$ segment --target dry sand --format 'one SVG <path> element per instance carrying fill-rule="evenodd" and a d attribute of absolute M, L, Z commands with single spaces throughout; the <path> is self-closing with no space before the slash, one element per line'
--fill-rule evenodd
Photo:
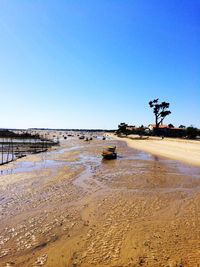
<path fill-rule="evenodd" d="M 170 267 L 200 267 L 200 168 L 185 165 L 175 161 L 152 156 L 143 152 L 128 147 L 125 142 L 116 140 L 105 141 L 95 140 L 89 143 L 73 138 L 64 143 L 55 151 L 21 159 L 15 166 L 7 165 L 7 171 L 2 169 L 0 181 L 0 267 L 34 267 L 38 266 L 51 267 Z M 107 161 L 102 161 L 100 154 L 104 145 L 117 145 L 118 156 L 117 160 Z"/>
<path fill-rule="evenodd" d="M 163 138 L 150 137 L 147 139 L 141 139 L 137 137 L 132 136 L 132 139 L 123 137 L 123 139 L 130 147 L 141 150 L 151 153 L 155 155 L 162 156 L 172 159 L 177 160 L 197 166 L 200 166 L 200 141 L 185 140 L 181 139 L 166 138 L 162 139 Z M 112 137 L 118 140 L 122 140 L 122 138 L 119 138 L 113 135 Z"/>

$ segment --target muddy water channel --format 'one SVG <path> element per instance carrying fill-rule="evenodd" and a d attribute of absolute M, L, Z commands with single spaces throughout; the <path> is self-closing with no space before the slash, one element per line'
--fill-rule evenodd
<path fill-rule="evenodd" d="M 13 163 L 0 167 L 0 266 L 47 266 L 51 267 L 74 266 L 136 266 L 168 267 L 183 266 L 200 266 L 200 169 L 174 161 L 158 157 L 136 150 L 127 147 L 125 143 L 121 141 L 95 139 L 90 142 L 86 142 L 73 137 L 62 142 L 61 146 L 49 152 L 30 156 L 20 159 Z M 118 160 L 104 161 L 101 157 L 102 148 L 107 145 L 117 145 Z"/>

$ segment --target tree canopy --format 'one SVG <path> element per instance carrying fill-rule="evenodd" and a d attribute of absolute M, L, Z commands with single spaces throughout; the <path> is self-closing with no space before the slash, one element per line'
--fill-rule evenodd
<path fill-rule="evenodd" d="M 120 134 L 127 134 L 127 129 L 126 129 L 128 125 L 129 124 L 127 124 L 123 122 L 124 123 L 120 123 L 118 126 L 118 128 L 117 133 Z"/>
<path fill-rule="evenodd" d="M 161 123 L 162 125 L 162 123 L 166 116 L 167 116 L 172 113 L 170 112 L 172 111 L 168 110 L 170 104 L 168 102 L 164 102 L 158 103 L 159 99 L 157 99 L 159 98 L 155 99 L 149 102 L 150 109 L 151 108 L 153 108 L 153 111 L 155 115 L 155 119 L 156 129 L 158 129 L 160 125 Z"/>

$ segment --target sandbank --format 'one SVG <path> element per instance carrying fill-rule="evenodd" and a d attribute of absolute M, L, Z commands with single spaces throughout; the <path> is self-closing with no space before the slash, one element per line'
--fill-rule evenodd
<path fill-rule="evenodd" d="M 176 160 L 181 161 L 185 163 L 197 166 L 200 166 L 200 141 L 187 140 L 171 138 L 165 138 L 163 139 L 159 137 L 150 137 L 147 139 L 141 139 L 133 136 L 120 138 L 114 135 L 111 136 L 115 139 L 120 140 L 121 140 L 126 142 L 128 146 L 136 149 L 145 151 L 158 156 L 161 156 Z"/>

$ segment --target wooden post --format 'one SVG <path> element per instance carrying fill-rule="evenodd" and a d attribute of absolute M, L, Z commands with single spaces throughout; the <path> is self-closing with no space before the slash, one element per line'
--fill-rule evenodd
<path fill-rule="evenodd" d="M 12 162 L 14 160 L 14 156 L 13 145 L 13 139 L 11 137 L 12 150 Z"/>
<path fill-rule="evenodd" d="M 9 143 L 7 153 L 7 158 L 6 163 L 10 162 L 9 161 L 10 147 L 10 141 Z"/>
<path fill-rule="evenodd" d="M 2 142 L 2 160 L 1 164 L 3 164 L 3 139 Z"/>

